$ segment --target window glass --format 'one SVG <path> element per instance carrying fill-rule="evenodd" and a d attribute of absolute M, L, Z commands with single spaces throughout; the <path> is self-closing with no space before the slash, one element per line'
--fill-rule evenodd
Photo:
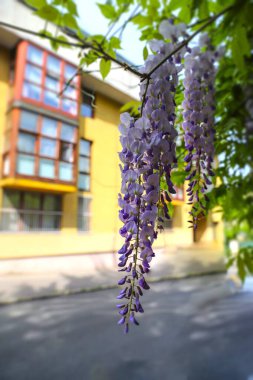
<path fill-rule="evenodd" d="M 42 230 L 47 231 L 51 231 L 60 229 L 60 224 L 61 216 L 59 215 L 43 215 L 42 224 Z"/>
<path fill-rule="evenodd" d="M 95 95 L 92 94 L 90 90 L 86 89 L 83 88 L 82 93 L 81 111 L 81 115 L 84 117 L 93 117 L 93 105 L 95 101 Z M 91 94 L 89 95 L 85 94 L 87 93 Z"/>
<path fill-rule="evenodd" d="M 57 137 L 57 122 L 55 119 L 51 119 L 49 118 L 43 117 L 42 122 L 42 134 L 51 137 Z"/>
<path fill-rule="evenodd" d="M 91 105 L 84 103 L 82 103 L 81 106 L 81 116 L 85 117 L 89 117 L 92 118 L 93 116 L 93 109 Z"/>
<path fill-rule="evenodd" d="M 81 174 L 79 172 L 78 184 L 78 188 L 82 190 L 89 191 L 90 189 L 90 177 L 89 175 Z"/>
<path fill-rule="evenodd" d="M 88 198 L 83 197 L 79 197 L 78 200 L 78 213 L 81 214 L 86 214 L 90 212 L 90 201 L 92 201 Z"/>
<path fill-rule="evenodd" d="M 89 231 L 90 227 L 90 213 L 91 199 L 83 197 L 79 197 L 78 200 L 78 229 L 82 231 Z"/>
<path fill-rule="evenodd" d="M 79 154 L 83 155 L 90 156 L 90 142 L 87 141 L 83 139 L 79 141 L 81 142 L 80 143 Z"/>
<path fill-rule="evenodd" d="M 49 55 L 48 54 L 47 61 L 47 69 L 50 71 L 57 73 L 59 76 L 60 72 L 60 60 L 57 58 L 53 56 Z"/>
<path fill-rule="evenodd" d="M 77 99 L 77 91 L 75 87 L 69 86 L 64 90 L 64 96 L 74 99 Z"/>
<path fill-rule="evenodd" d="M 63 111 L 67 112 L 73 115 L 77 115 L 77 102 L 66 98 L 63 98 L 62 101 L 62 107 Z"/>
<path fill-rule="evenodd" d="M 17 191 L 4 191 L 4 193 L 3 206 L 6 208 L 20 208 L 20 193 Z"/>
<path fill-rule="evenodd" d="M 37 128 L 37 125 L 38 115 L 27 111 L 21 111 L 20 126 L 20 128 L 26 130 L 36 132 Z"/>
<path fill-rule="evenodd" d="M 55 167 L 54 162 L 53 160 L 45 159 L 40 159 L 39 166 L 39 175 L 40 177 L 51 178 L 55 178 Z"/>
<path fill-rule="evenodd" d="M 69 142 L 73 142 L 75 141 L 75 137 L 76 127 L 70 125 L 64 124 L 62 124 L 61 131 L 61 140 L 63 140 Z"/>
<path fill-rule="evenodd" d="M 65 64 L 64 75 L 66 80 L 68 80 L 74 76 L 77 70 L 76 68 L 67 64 Z M 72 83 L 76 83 L 77 81 L 77 77 L 73 78 L 73 79 Z"/>
<path fill-rule="evenodd" d="M 59 179 L 61 180 L 68 181 L 72 181 L 73 179 L 73 166 L 72 164 L 60 162 L 59 167 Z"/>
<path fill-rule="evenodd" d="M 34 153 L 35 151 L 35 147 L 36 137 L 32 135 L 25 133 L 19 133 L 18 140 L 18 150 L 22 152 L 29 153 Z"/>
<path fill-rule="evenodd" d="M 45 104 L 50 105 L 50 106 L 58 108 L 59 106 L 59 99 L 58 94 L 48 90 L 45 90 L 44 96 L 44 100 Z"/>
<path fill-rule="evenodd" d="M 46 76 L 45 83 L 45 87 L 47 87 L 47 88 L 56 92 L 59 92 L 60 85 L 58 80 L 53 78 L 54 77 Z"/>
<path fill-rule="evenodd" d="M 41 138 L 40 143 L 40 155 L 50 157 L 56 157 L 56 140 L 54 140 L 46 138 Z"/>
<path fill-rule="evenodd" d="M 29 44 L 27 52 L 27 56 L 28 60 L 32 62 L 41 66 L 42 66 L 43 60 L 43 54 L 42 50 L 39 49 Z"/>
<path fill-rule="evenodd" d="M 34 157 L 29 155 L 19 154 L 17 157 L 17 173 L 19 174 L 30 175 L 34 175 L 35 173 L 35 161 Z"/>
<path fill-rule="evenodd" d="M 25 192 L 24 195 L 24 209 L 36 209 L 36 210 L 40 209 L 40 194 L 38 193 L 29 193 Z"/>
<path fill-rule="evenodd" d="M 30 81 L 40 85 L 41 84 L 42 76 L 42 70 L 39 68 L 33 65 L 29 64 L 26 65 L 25 74 L 25 78 Z"/>
<path fill-rule="evenodd" d="M 60 211 L 60 198 L 57 196 L 49 195 L 45 195 L 44 198 L 43 206 L 43 210 L 50 211 Z"/>
<path fill-rule="evenodd" d="M 73 145 L 71 144 L 61 142 L 60 149 L 60 160 L 64 161 L 73 162 Z"/>
<path fill-rule="evenodd" d="M 0 227 L 1 230 L 17 231 L 52 230 L 56 230 L 60 229 L 61 221 L 61 214 L 54 211 L 61 211 L 61 198 L 58 196 L 34 192 L 4 191 L 3 203 L 4 209 L 12 209 L 5 212 L 3 212 Z"/>
<path fill-rule="evenodd" d="M 90 159 L 85 157 L 80 156 L 79 159 L 79 171 L 81 172 L 85 172 L 89 173 L 90 169 Z"/>
<path fill-rule="evenodd" d="M 41 88 L 37 86 L 27 82 L 24 82 L 23 89 L 23 93 L 22 93 L 24 97 L 27 97 L 38 101 L 40 100 L 41 92 Z"/>

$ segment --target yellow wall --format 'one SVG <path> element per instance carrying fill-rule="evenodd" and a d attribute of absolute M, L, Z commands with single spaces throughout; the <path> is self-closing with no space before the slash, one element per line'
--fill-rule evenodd
<path fill-rule="evenodd" d="M 0 105 L 0 168 L 2 168 L 2 164 L 3 142 L 4 132 L 6 120 L 6 112 L 8 103 L 9 93 L 9 62 L 10 62 L 8 50 L 2 47 L 0 47 L 0 100 L 1 98 Z M 0 175 L 1 177 L 2 172 L 1 170 Z"/>
<path fill-rule="evenodd" d="M 118 130 L 120 105 L 98 94 L 96 100 L 95 117 L 92 119 L 88 119 L 81 118 L 80 133 L 80 137 L 93 141 L 91 149 L 91 196 L 92 194 L 91 211 L 92 215 L 91 222 L 91 230 L 94 232 L 112 232 L 117 231 L 120 226 L 116 215 L 118 194 L 120 187 L 120 177 L 118 153 L 120 150 L 119 135 Z"/>
<path fill-rule="evenodd" d="M 62 213 L 63 211 L 62 217 L 62 221 L 61 228 L 63 233 L 66 232 L 68 233 L 75 232 L 77 228 L 77 210 L 78 206 L 77 202 L 78 202 L 77 192 L 73 193 L 63 195 L 62 204 Z"/>

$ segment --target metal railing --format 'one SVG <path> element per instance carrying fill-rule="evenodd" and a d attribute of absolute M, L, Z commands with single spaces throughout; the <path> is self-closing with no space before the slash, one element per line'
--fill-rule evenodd
<path fill-rule="evenodd" d="M 60 230 L 61 226 L 61 220 L 62 212 L 49 211 L 33 210 L 11 209 L 5 208 L 0 210 L 0 231 L 55 231 Z"/>

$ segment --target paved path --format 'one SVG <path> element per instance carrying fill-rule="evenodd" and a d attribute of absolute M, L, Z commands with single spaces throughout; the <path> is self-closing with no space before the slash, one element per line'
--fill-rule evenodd
<path fill-rule="evenodd" d="M 105 253 L 107 254 L 98 254 L 50 257 L 9 260 L 0 260 L 0 303 L 11 302 L 25 298 L 35 298 L 53 295 L 77 292 L 84 289 L 95 289 L 103 287 L 111 287 L 116 285 L 120 277 L 117 265 L 118 254 Z M 216 250 L 206 250 L 194 248 L 194 250 L 172 250 L 168 252 L 164 250 L 157 250 L 156 258 L 152 262 L 152 270 L 149 276 L 154 279 L 165 277 L 180 277 L 191 274 L 217 272 L 224 270 L 224 259 L 222 253 Z"/>
<path fill-rule="evenodd" d="M 146 293 L 143 302 L 145 313 L 140 319 L 141 325 L 133 328 L 127 336 L 123 334 L 121 328 L 116 325 L 117 317 L 114 310 L 116 289 L 74 296 L 17 304 L 0 308 L 0 380 L 168 380 L 253 380 L 253 298 L 252 287 L 248 286 L 245 292 L 235 292 L 232 282 L 224 281 L 224 276 L 219 275 L 153 284 L 151 290 Z"/>

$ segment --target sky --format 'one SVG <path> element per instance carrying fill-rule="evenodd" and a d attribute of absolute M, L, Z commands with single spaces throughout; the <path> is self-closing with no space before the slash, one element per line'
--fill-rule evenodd
<path fill-rule="evenodd" d="M 76 0 L 77 5 L 80 18 L 80 24 L 83 29 L 87 32 L 91 34 L 105 34 L 108 29 L 108 20 L 101 14 L 96 2 L 105 3 L 105 0 Z M 144 43 L 139 40 L 138 35 L 138 31 L 133 24 L 129 24 L 126 28 L 123 35 L 122 44 L 123 50 L 119 51 L 120 54 L 134 64 L 139 65 L 143 64 L 143 59 L 142 54 Z M 118 25 L 116 25 L 115 30 L 125 22 L 123 16 Z"/>

